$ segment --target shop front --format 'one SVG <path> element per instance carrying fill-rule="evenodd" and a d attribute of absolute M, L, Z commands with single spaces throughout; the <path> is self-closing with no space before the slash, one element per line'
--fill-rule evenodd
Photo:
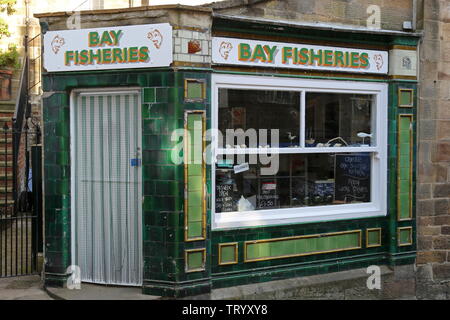
<path fill-rule="evenodd" d="M 72 270 L 78 270 L 82 282 L 105 284 L 141 286 L 144 293 L 172 297 L 209 293 L 212 289 L 382 265 L 411 265 L 415 258 L 415 142 L 418 36 L 408 33 L 305 25 L 219 15 L 206 8 L 175 6 L 153 8 L 88 12 L 82 15 L 86 27 L 78 30 L 64 30 L 65 14 L 39 15 L 44 34 L 44 89 L 43 108 L 45 159 L 46 285 L 64 286 L 75 277 Z M 164 18 L 153 16 L 160 11 L 165 12 Z"/>

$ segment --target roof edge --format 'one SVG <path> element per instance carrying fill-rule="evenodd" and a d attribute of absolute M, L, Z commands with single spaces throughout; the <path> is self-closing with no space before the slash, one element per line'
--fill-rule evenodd
<path fill-rule="evenodd" d="M 213 18 L 259 24 L 268 24 L 276 26 L 283 26 L 301 29 L 312 29 L 321 30 L 342 32 L 361 33 L 381 35 L 407 36 L 410 37 L 422 37 L 423 33 L 421 32 L 409 32 L 392 30 L 382 29 L 370 29 L 365 27 L 350 25 L 340 25 L 325 23 L 303 22 L 299 22 L 284 20 L 275 20 L 263 18 L 259 18 L 244 16 L 222 14 L 213 12 L 212 14 Z"/>
<path fill-rule="evenodd" d="M 107 9 L 91 10 L 87 10 L 79 11 L 81 15 L 98 14 L 116 13 L 129 12 L 141 11 L 154 10 L 162 10 L 166 9 L 173 10 L 181 10 L 202 12 L 209 13 L 213 12 L 213 8 L 198 6 L 192 6 L 176 4 L 171 5 L 164 5 L 148 6 L 144 6 L 128 8 Z M 72 15 L 75 11 L 61 11 L 59 12 L 39 13 L 32 15 L 36 18 L 57 17 L 64 16 L 68 16 Z"/>

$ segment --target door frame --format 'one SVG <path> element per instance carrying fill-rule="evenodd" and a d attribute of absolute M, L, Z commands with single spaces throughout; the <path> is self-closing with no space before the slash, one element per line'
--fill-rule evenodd
<path fill-rule="evenodd" d="M 138 98 L 139 111 L 139 120 L 142 126 L 142 88 L 140 87 L 133 86 L 129 87 L 109 87 L 87 88 L 78 88 L 71 90 L 69 102 L 70 116 L 70 158 L 71 162 L 70 169 L 70 179 L 71 189 L 70 196 L 71 206 L 70 210 L 71 234 L 70 236 L 71 240 L 71 246 L 70 251 L 71 255 L 70 259 L 72 268 L 77 266 L 76 261 L 76 225 L 74 209 L 74 195 L 73 190 L 75 190 L 74 167 L 73 163 L 75 147 L 74 146 L 75 131 L 74 116 L 75 109 L 74 109 L 76 97 L 81 93 L 88 93 L 89 95 L 122 94 L 137 94 Z M 143 266 L 143 236 L 144 216 L 141 207 L 141 250 L 142 268 Z M 141 126 L 141 141 L 139 142 L 142 148 L 142 128 Z M 140 284 L 135 286 L 143 285 L 143 278 Z M 141 175 L 141 185 L 142 183 L 142 177 Z M 81 278 L 81 273 L 79 275 Z"/>

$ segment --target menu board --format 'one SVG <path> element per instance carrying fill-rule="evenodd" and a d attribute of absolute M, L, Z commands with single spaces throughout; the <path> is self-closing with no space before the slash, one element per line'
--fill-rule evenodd
<path fill-rule="evenodd" d="M 272 208 L 277 206 L 278 199 L 277 190 L 277 185 L 276 181 L 269 180 L 271 181 L 262 181 L 261 184 L 261 191 L 259 196 L 258 197 L 258 208 L 261 209 Z"/>
<path fill-rule="evenodd" d="M 335 200 L 347 202 L 370 202 L 370 176 L 371 160 L 369 154 L 353 154 L 351 155 L 336 155 L 335 160 Z"/>
<path fill-rule="evenodd" d="M 217 174 L 216 187 L 215 212 L 229 212 L 236 211 L 234 198 L 234 194 L 233 189 L 234 181 L 231 177 L 231 170 L 218 170 Z"/>

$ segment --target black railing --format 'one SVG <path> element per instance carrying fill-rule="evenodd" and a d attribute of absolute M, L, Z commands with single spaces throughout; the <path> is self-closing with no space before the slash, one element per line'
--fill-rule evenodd
<path fill-rule="evenodd" d="M 38 272 L 37 261 L 38 252 L 42 252 L 42 190 L 40 186 L 42 182 L 41 177 L 41 148 L 39 144 L 41 137 L 40 127 L 36 124 L 31 124 L 32 128 L 30 129 L 27 122 L 19 134 L 14 128 L 6 123 L 0 130 L 0 135 L 3 145 L 0 156 L 0 171 L 1 175 L 0 182 L 0 277 L 6 277 L 32 274 Z M 21 137 L 22 143 L 16 144 L 13 137 Z M 18 155 L 17 159 L 12 160 L 14 153 Z M 15 144 L 19 146 L 20 150 L 16 150 Z"/>

